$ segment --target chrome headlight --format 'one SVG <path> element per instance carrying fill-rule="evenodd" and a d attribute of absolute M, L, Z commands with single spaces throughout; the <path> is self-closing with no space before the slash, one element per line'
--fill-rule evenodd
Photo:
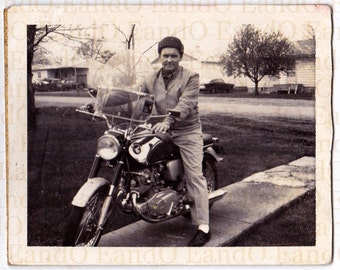
<path fill-rule="evenodd" d="M 112 135 L 105 135 L 101 137 L 100 137 L 98 141 L 97 150 L 97 154 L 102 158 L 105 160 L 110 160 L 116 157 L 118 154 L 121 148 L 120 144 L 116 137 L 115 137 Z"/>

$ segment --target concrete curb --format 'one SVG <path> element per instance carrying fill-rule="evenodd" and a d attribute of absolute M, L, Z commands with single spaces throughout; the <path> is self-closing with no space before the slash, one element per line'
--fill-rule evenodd
<path fill-rule="evenodd" d="M 217 247 L 230 245 L 239 237 L 288 206 L 299 198 L 315 188 L 315 157 L 304 157 L 286 165 L 279 166 L 263 172 L 257 173 L 241 181 L 223 188 L 222 189 L 227 192 L 225 196 L 214 204 L 210 212 L 210 228 L 212 236 L 206 247 Z M 104 235 L 100 241 L 99 246 L 152 247 L 185 247 L 190 239 L 195 234 L 196 228 L 188 220 L 183 217 L 178 218 L 157 224 L 151 224 L 143 221 L 139 221 Z"/>

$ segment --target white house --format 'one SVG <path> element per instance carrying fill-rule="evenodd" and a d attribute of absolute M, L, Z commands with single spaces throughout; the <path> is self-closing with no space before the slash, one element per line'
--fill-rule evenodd
<path fill-rule="evenodd" d="M 45 78 L 55 78 L 63 80 L 71 80 L 75 81 L 80 84 L 85 85 L 87 84 L 87 79 L 88 70 L 89 68 L 87 63 L 81 63 L 77 65 L 67 66 L 59 65 L 61 66 L 33 66 L 32 71 L 33 75 L 32 82 L 36 82 Z"/>
<path fill-rule="evenodd" d="M 292 70 L 288 72 L 281 72 L 278 77 L 265 76 L 259 83 L 259 89 L 266 92 L 286 92 L 288 91 L 293 92 L 297 92 L 314 93 L 316 84 L 315 79 L 315 40 L 301 40 L 293 43 L 293 52 L 291 56 L 295 61 L 294 66 Z M 254 85 L 249 84 L 247 86 L 250 91 L 254 91 Z"/>

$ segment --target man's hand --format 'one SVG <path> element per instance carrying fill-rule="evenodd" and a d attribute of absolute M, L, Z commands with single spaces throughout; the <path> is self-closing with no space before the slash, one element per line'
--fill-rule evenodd
<path fill-rule="evenodd" d="M 167 132 L 170 128 L 170 123 L 166 122 L 160 122 L 156 124 L 152 127 L 153 132 L 154 131 L 157 132 L 161 132 L 163 133 Z"/>

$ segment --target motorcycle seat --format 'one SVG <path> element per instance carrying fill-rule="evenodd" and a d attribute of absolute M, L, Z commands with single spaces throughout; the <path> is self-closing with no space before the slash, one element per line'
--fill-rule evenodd
<path fill-rule="evenodd" d="M 203 133 L 203 141 L 204 145 L 211 144 L 213 143 L 213 139 L 211 138 L 213 138 L 211 134 Z"/>

